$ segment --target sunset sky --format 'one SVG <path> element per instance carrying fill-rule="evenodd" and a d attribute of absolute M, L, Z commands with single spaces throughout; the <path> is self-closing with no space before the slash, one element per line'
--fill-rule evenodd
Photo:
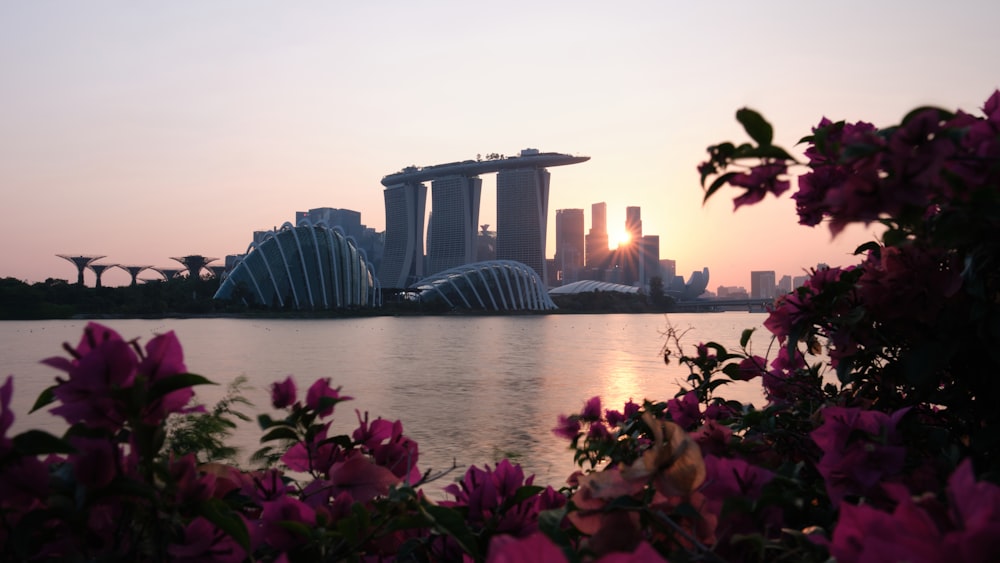
<path fill-rule="evenodd" d="M 555 210 L 583 207 L 589 229 L 591 203 L 607 202 L 609 231 L 624 229 L 626 206 L 641 206 L 644 233 L 660 235 L 661 257 L 676 259 L 679 274 L 710 267 L 710 287 L 750 284 L 750 269 L 797 275 L 818 262 L 850 264 L 852 250 L 871 236 L 872 229 L 850 229 L 832 242 L 826 227 L 799 227 L 789 197 L 732 213 L 732 193 L 721 193 L 703 207 L 696 169 L 710 143 L 745 140 L 733 113 L 744 105 L 757 109 L 775 124 L 777 142 L 790 147 L 824 116 L 890 126 L 918 104 L 975 111 L 1000 84 L 1000 3 L 994 0 L 789 2 L 457 2 L 267 2 L 247 0 L 154 2 L 39 0 L 0 2 L 0 276 L 35 282 L 51 277 L 75 280 L 75 268 L 55 254 L 103 254 L 102 262 L 177 267 L 170 257 L 197 254 L 219 258 L 244 251 L 253 233 L 293 220 L 295 211 L 324 206 L 360 210 L 363 223 L 382 231 L 385 225 L 381 178 L 408 165 L 432 165 L 494 152 L 512 155 L 525 148 L 591 156 L 584 164 L 552 169 L 548 255 L 553 255 Z M 485 176 L 480 222 L 495 224 L 495 176 Z M 108 286 L 127 283 L 128 275 L 115 269 L 103 279 Z"/>

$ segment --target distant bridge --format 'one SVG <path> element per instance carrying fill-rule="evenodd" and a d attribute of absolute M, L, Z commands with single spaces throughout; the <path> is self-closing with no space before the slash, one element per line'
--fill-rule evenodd
<path fill-rule="evenodd" d="M 675 310 L 679 312 L 704 312 L 734 310 L 745 310 L 751 312 L 766 312 L 773 304 L 775 300 L 772 298 L 747 298 L 743 299 L 701 299 L 678 301 L 675 304 Z"/>

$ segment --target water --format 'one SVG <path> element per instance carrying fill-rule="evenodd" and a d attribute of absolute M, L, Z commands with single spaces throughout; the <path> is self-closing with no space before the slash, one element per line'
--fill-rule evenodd
<path fill-rule="evenodd" d="M 198 400 L 210 405 L 224 394 L 225 383 L 242 374 L 250 383 L 245 394 L 255 405 L 247 414 L 270 413 L 269 384 L 293 374 L 301 395 L 316 378 L 327 377 L 355 400 L 337 405 L 334 429 L 345 434 L 356 428 L 355 410 L 402 422 L 405 433 L 420 444 L 420 469 L 489 464 L 508 456 L 536 475 L 537 483 L 561 485 L 574 467 L 566 442 L 550 433 L 559 415 L 578 412 L 588 398 L 600 394 L 606 408 L 620 409 L 627 400 L 670 399 L 687 375 L 676 363 L 666 366 L 660 353 L 668 323 L 678 329 L 689 329 L 682 343 L 692 348 L 697 342 L 715 340 L 735 349 L 743 328 L 759 327 L 765 317 L 759 313 L 723 313 L 659 315 L 587 315 L 422 317 L 306 320 L 210 319 L 102 320 L 127 339 L 139 337 L 144 344 L 156 334 L 174 330 L 183 346 L 187 368 L 222 385 L 196 388 Z M 26 415 L 35 398 L 60 372 L 38 363 L 42 358 L 63 355 L 62 342 L 77 344 L 86 321 L 0 321 L 0 360 L 3 372 L 15 375 L 14 432 L 39 427 L 58 434 L 65 426 L 45 411 Z M 247 455 L 258 448 L 259 430 L 251 423 L 240 428 L 233 440 Z M 759 386 L 743 383 L 726 391 L 726 397 L 760 403 Z M 768 346 L 768 333 L 759 330 L 753 340 L 759 354 Z"/>

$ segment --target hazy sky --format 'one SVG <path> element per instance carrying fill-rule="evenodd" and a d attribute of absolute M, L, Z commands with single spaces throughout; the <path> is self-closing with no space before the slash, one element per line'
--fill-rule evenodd
<path fill-rule="evenodd" d="M 552 169 L 548 255 L 553 255 L 555 209 L 584 207 L 589 229 L 591 203 L 607 201 L 609 230 L 624 229 L 625 206 L 641 206 L 644 233 L 660 235 L 662 258 L 675 258 L 680 275 L 709 266 L 710 285 L 749 285 L 749 270 L 760 269 L 795 275 L 818 262 L 851 263 L 850 252 L 871 233 L 851 229 L 831 243 L 827 228 L 799 227 L 789 198 L 732 213 L 732 194 L 721 194 L 703 207 L 696 168 L 710 143 L 745 139 L 733 113 L 745 105 L 759 110 L 776 125 L 776 140 L 790 147 L 823 116 L 890 125 L 917 104 L 976 110 L 1000 84 L 1000 1 L 696 2 L 345 2 L 13 0 L 0 2 L 0 217 L 0 275 L 34 282 L 53 277 L 75 280 L 75 268 L 54 254 L 105 254 L 103 262 L 177 267 L 169 257 L 196 254 L 219 257 L 244 251 L 253 233 L 294 219 L 294 211 L 323 206 L 357 209 L 368 226 L 385 229 L 381 178 L 408 165 L 429 165 L 528 148 L 591 156 L 587 163 Z M 480 222 L 495 224 L 495 176 L 485 176 Z M 116 269 L 104 277 L 109 286 L 127 282 L 127 274 Z"/>

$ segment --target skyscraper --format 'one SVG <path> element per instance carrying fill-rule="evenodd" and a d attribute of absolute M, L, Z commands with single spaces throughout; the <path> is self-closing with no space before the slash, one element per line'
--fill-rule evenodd
<path fill-rule="evenodd" d="M 325 207 L 309 209 L 307 212 L 296 212 L 296 225 L 298 225 L 302 219 L 307 218 L 314 225 L 322 223 L 331 228 L 336 227 L 340 227 L 345 236 L 353 237 L 359 244 L 364 232 L 365 227 L 361 222 L 361 213 L 350 209 L 342 209 Z"/>
<path fill-rule="evenodd" d="M 579 271 L 584 267 L 585 240 L 584 229 L 584 209 L 562 209 L 556 211 L 556 220 L 555 224 L 556 232 L 555 266 L 559 274 L 559 279 L 564 283 L 576 281 Z"/>
<path fill-rule="evenodd" d="M 625 227 L 629 237 L 628 243 L 623 247 L 619 246 L 617 254 L 622 276 L 621 284 L 632 285 L 638 283 L 642 285 L 644 281 L 642 263 L 643 246 L 642 231 L 641 208 L 637 206 L 628 206 L 626 210 L 626 222 Z"/>
<path fill-rule="evenodd" d="M 477 261 L 477 247 L 479 211 L 482 181 L 479 177 L 468 177 L 460 175 L 453 175 L 433 179 L 431 190 L 433 219 L 428 226 L 428 262 L 427 275 Z"/>
<path fill-rule="evenodd" d="M 650 280 L 654 277 L 659 277 L 663 280 L 660 268 L 659 251 L 660 253 L 660 243 L 658 235 L 644 235 L 641 239 L 641 261 L 640 266 L 642 287 L 647 287 Z"/>
<path fill-rule="evenodd" d="M 603 270 L 608 267 L 609 249 L 608 243 L 606 202 L 592 204 L 592 213 L 591 228 L 585 238 L 585 261 L 587 270 Z"/>
<path fill-rule="evenodd" d="M 770 299 L 775 297 L 776 281 L 776 273 L 773 271 L 751 271 L 751 288 L 750 297 L 755 299 L 759 298 L 764 299 Z"/>
<path fill-rule="evenodd" d="M 497 259 L 519 261 L 534 269 L 547 285 L 548 281 L 545 265 L 545 256 L 548 198 L 549 194 L 550 174 L 545 168 L 517 168 L 497 171 Z"/>
<path fill-rule="evenodd" d="M 628 233 L 631 241 L 639 241 L 642 237 L 642 231 L 641 208 L 637 206 L 628 206 L 626 209 L 626 230 Z"/>
<path fill-rule="evenodd" d="M 383 287 L 390 288 L 405 288 L 424 276 L 423 259 L 424 223 L 427 187 L 421 182 L 408 182 L 385 187 L 384 194 L 386 218 L 386 229 L 383 259 L 378 275 Z"/>

